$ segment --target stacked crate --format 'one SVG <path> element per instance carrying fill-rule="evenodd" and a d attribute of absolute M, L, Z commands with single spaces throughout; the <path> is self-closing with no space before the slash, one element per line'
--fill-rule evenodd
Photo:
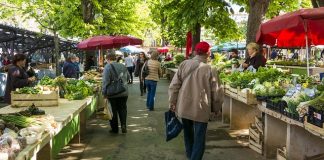
<path fill-rule="evenodd" d="M 249 147 L 253 150 L 259 153 L 259 154 L 263 154 L 263 124 L 261 118 L 257 117 L 255 117 L 255 123 L 250 125 L 249 132 Z"/>

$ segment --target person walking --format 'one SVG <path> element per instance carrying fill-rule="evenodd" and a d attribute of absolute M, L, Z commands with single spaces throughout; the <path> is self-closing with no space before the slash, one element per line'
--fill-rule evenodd
<path fill-rule="evenodd" d="M 5 103 L 11 104 L 11 91 L 15 91 L 17 88 L 21 88 L 29 86 L 31 86 L 34 81 L 36 81 L 36 77 L 29 77 L 25 69 L 26 59 L 27 59 L 26 55 L 22 54 L 16 54 L 15 56 L 14 54 L 13 65 L 10 65 L 8 69 L 8 73 L 6 86 L 4 98 Z"/>
<path fill-rule="evenodd" d="M 67 78 L 76 78 L 77 80 L 78 76 L 78 75 L 76 67 L 74 63 L 76 62 L 76 56 L 72 55 L 73 56 L 68 57 L 66 61 L 64 62 L 63 67 L 63 75 Z"/>
<path fill-rule="evenodd" d="M 142 70 L 144 64 L 148 59 L 145 54 L 146 53 L 142 52 L 139 55 L 139 57 L 136 62 L 135 71 L 135 77 L 139 77 L 140 83 L 140 89 L 141 95 L 142 97 L 145 93 L 146 95 L 146 86 L 144 82 L 144 78 L 141 76 Z"/>
<path fill-rule="evenodd" d="M 155 110 L 154 109 L 155 93 L 156 95 L 157 82 L 159 81 L 159 77 L 160 79 L 162 73 L 161 66 L 160 62 L 158 61 L 159 55 L 160 54 L 156 51 L 152 51 L 151 54 L 151 59 L 147 61 L 142 69 L 142 77 L 146 78 L 145 79 L 145 85 L 147 86 L 148 92 L 147 97 L 147 101 L 146 105 L 148 110 L 151 111 Z M 148 73 L 147 77 L 144 77 L 143 72 L 144 74 L 145 65 L 147 65 Z"/>
<path fill-rule="evenodd" d="M 118 125 L 118 116 L 121 124 L 121 129 L 122 133 L 127 133 L 126 125 L 127 109 L 127 104 L 128 94 L 127 83 L 130 78 L 130 75 L 129 75 L 126 67 L 122 64 L 117 62 L 116 59 L 116 54 L 114 53 L 108 53 L 107 58 L 108 62 L 105 67 L 104 70 L 103 74 L 102 93 L 108 100 L 111 106 L 113 115 L 112 120 L 110 120 L 110 124 L 111 128 L 110 133 L 117 133 L 119 132 Z M 115 79 L 119 79 L 120 77 L 126 90 L 123 92 L 113 96 L 109 97 L 107 95 L 107 87 L 110 85 L 115 84 L 111 82 Z"/>
<path fill-rule="evenodd" d="M 207 126 L 211 113 L 215 114 L 221 110 L 223 93 L 221 88 L 217 70 L 206 63 L 209 56 L 208 53 L 210 47 L 207 42 L 199 42 L 195 48 L 195 57 L 192 59 L 186 60 L 180 64 L 178 70 L 173 78 L 168 90 L 169 96 L 170 110 L 175 112 L 182 120 L 183 126 L 186 155 L 189 160 L 201 160 L 205 150 L 205 143 Z"/>
<path fill-rule="evenodd" d="M 125 66 L 126 66 L 128 71 L 130 75 L 130 82 L 129 80 L 128 84 L 132 84 L 133 82 L 133 78 L 134 64 L 134 60 L 132 56 L 130 55 L 132 54 L 128 54 L 128 56 L 124 59 L 125 61 Z"/>

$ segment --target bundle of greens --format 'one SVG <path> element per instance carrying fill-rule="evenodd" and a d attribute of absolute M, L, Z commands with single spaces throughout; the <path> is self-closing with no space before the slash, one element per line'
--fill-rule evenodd
<path fill-rule="evenodd" d="M 273 68 L 268 68 L 260 67 L 256 73 L 256 78 L 258 78 L 260 83 L 262 84 L 263 83 L 267 81 L 268 82 L 273 82 L 277 81 L 279 77 L 284 76 L 284 74 L 277 69 Z"/>
<path fill-rule="evenodd" d="M 40 80 L 39 84 L 42 85 L 46 85 L 51 86 L 55 85 L 55 83 L 54 79 L 49 78 L 51 77 L 45 76 Z"/>
<path fill-rule="evenodd" d="M 30 87 L 24 87 L 19 89 L 18 89 L 15 91 L 13 92 L 16 94 L 41 94 L 42 92 L 40 88 L 34 87 L 36 88 Z"/>
<path fill-rule="evenodd" d="M 174 63 L 178 65 L 184 61 L 185 60 L 185 56 L 182 54 L 178 54 L 174 56 Z"/>
<path fill-rule="evenodd" d="M 19 115 L 20 116 L 16 115 L 0 115 L 0 119 L 1 119 L 6 122 L 9 123 L 11 123 L 15 125 L 20 127 L 25 128 L 31 125 L 36 123 L 36 122 L 33 118 Z"/>
<path fill-rule="evenodd" d="M 312 100 L 308 103 L 311 107 L 312 106 L 318 110 L 324 111 L 324 93 L 321 93 L 321 95 Z"/>
<path fill-rule="evenodd" d="M 86 98 L 88 96 L 92 95 L 93 93 L 91 86 L 86 81 L 80 80 L 70 80 L 67 83 L 66 87 L 65 85 L 65 98 L 71 100 L 80 100 Z"/>
<path fill-rule="evenodd" d="M 249 84 L 251 83 L 250 82 L 256 78 L 256 74 L 255 74 L 251 72 L 244 72 L 238 73 L 240 72 L 234 72 L 233 74 L 229 76 L 230 86 L 234 88 L 235 88 L 239 87 L 243 89 L 246 88 L 251 88 L 252 90 L 253 86 Z"/>

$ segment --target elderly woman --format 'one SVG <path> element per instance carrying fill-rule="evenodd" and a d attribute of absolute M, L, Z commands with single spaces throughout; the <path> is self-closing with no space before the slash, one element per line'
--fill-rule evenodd
<path fill-rule="evenodd" d="M 146 62 L 142 70 L 146 69 L 145 68 L 145 65 L 147 65 L 148 71 L 149 71 L 147 76 L 145 78 L 145 83 L 148 91 L 147 98 L 147 108 L 149 111 L 153 111 L 154 109 L 154 104 L 156 91 L 157 83 L 158 82 L 162 72 L 160 62 L 158 61 L 159 55 L 160 54 L 156 51 L 152 51 L 151 54 L 151 59 Z M 143 76 L 143 71 L 142 72 L 142 78 Z"/>
<path fill-rule="evenodd" d="M 252 42 L 247 45 L 247 48 L 249 56 L 246 60 L 242 65 L 245 70 L 251 66 L 255 69 L 258 69 L 260 67 L 264 67 L 266 63 L 266 59 L 265 58 L 260 52 L 260 48 L 258 44 Z"/>
<path fill-rule="evenodd" d="M 29 77 L 25 69 L 26 61 L 26 55 L 22 54 L 16 54 L 14 57 L 13 61 L 13 65 L 9 67 L 8 72 L 6 87 L 4 99 L 6 103 L 10 104 L 11 102 L 11 91 L 15 91 L 18 88 L 22 88 L 28 86 L 29 86 L 37 79 L 34 77 Z"/>
<path fill-rule="evenodd" d="M 118 125 L 118 117 L 119 117 L 121 125 L 121 129 L 122 133 L 126 133 L 127 131 L 126 127 L 127 107 L 128 92 L 127 85 L 128 80 L 129 82 L 130 76 L 127 69 L 124 64 L 116 62 L 116 58 L 117 58 L 115 53 L 109 53 L 107 56 L 108 63 L 106 65 L 104 69 L 103 76 L 102 90 L 102 94 L 107 98 L 111 106 L 113 115 L 112 120 L 110 120 L 111 129 L 110 133 L 117 133 L 119 132 Z M 113 85 L 117 85 L 116 84 L 112 82 L 117 79 L 121 80 L 125 89 L 125 91 L 112 96 L 108 96 L 107 86 L 108 87 Z"/>

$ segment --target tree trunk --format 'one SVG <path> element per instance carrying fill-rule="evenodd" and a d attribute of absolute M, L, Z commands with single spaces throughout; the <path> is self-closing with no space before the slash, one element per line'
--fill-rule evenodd
<path fill-rule="evenodd" d="M 55 45 L 54 49 L 54 53 L 56 68 L 56 76 L 59 76 L 61 73 L 61 69 L 59 63 L 60 57 L 59 44 L 59 40 L 58 35 L 56 31 L 54 31 L 54 47 Z"/>
<path fill-rule="evenodd" d="M 249 3 L 250 8 L 249 12 L 247 28 L 246 43 L 247 44 L 251 42 L 255 42 L 256 40 L 256 34 L 259 28 L 260 24 L 261 24 L 266 12 L 267 12 L 271 0 L 249 0 L 250 5 Z"/>
<path fill-rule="evenodd" d="M 94 19 L 95 14 L 94 13 L 94 8 L 93 4 L 91 0 L 82 0 L 82 7 L 83 21 L 86 23 L 92 23 Z"/>
<path fill-rule="evenodd" d="M 192 33 L 192 52 L 193 54 L 196 44 L 200 42 L 201 30 L 201 24 L 199 23 L 197 23 L 194 28 L 194 31 Z"/>
<path fill-rule="evenodd" d="M 162 47 L 166 46 L 166 40 L 167 42 L 166 37 L 166 35 L 165 37 L 166 33 L 166 20 L 167 20 L 165 16 L 164 17 L 164 13 L 161 9 L 161 18 L 162 16 L 161 21 L 161 29 L 162 35 L 161 39 L 162 39 L 161 45 Z"/>
<path fill-rule="evenodd" d="M 313 7 L 314 8 L 324 7 L 324 0 L 311 0 Z"/>

